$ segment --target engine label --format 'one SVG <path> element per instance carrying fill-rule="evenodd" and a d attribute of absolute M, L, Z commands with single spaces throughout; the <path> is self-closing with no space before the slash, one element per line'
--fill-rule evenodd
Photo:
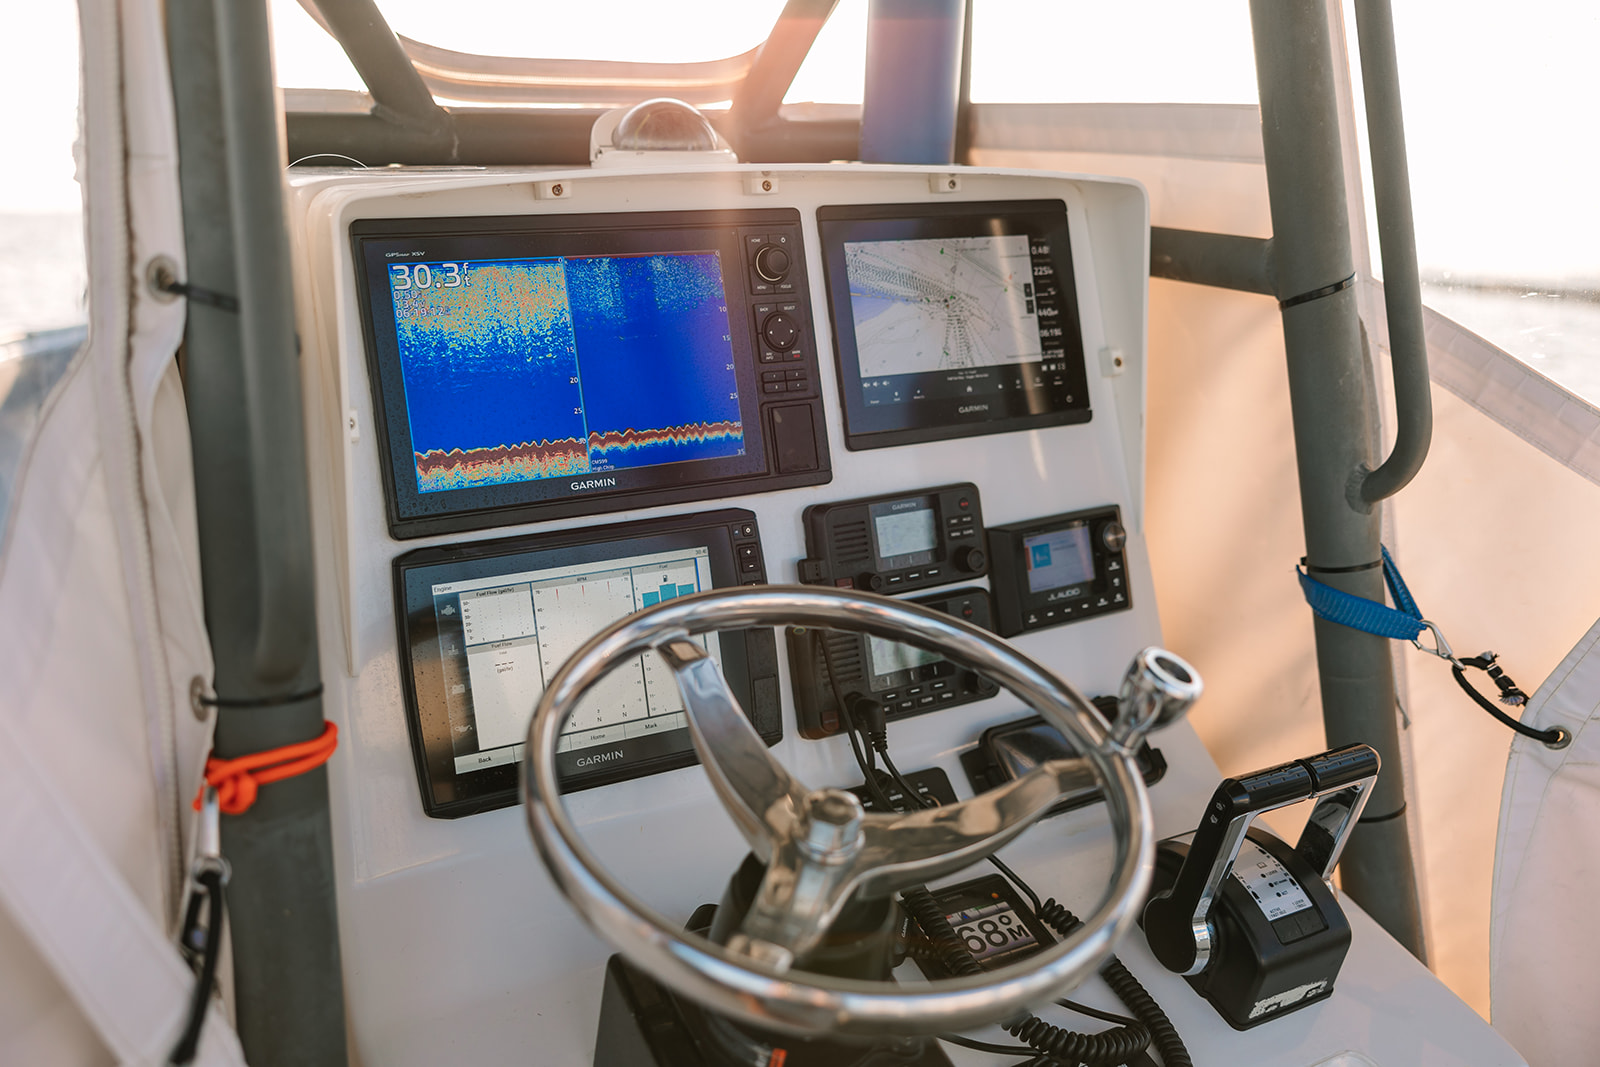
<path fill-rule="evenodd" d="M 1247 838 L 1243 842 L 1233 865 L 1233 875 L 1247 891 L 1270 922 L 1312 907 L 1310 898 L 1279 861 L 1255 842 Z"/>

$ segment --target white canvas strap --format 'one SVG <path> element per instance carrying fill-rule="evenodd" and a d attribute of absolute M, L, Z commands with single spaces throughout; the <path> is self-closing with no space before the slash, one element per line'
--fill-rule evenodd
<path fill-rule="evenodd" d="M 158 1067 L 165 1064 L 186 1017 L 196 980 L 157 922 L 83 825 L 59 787 L 34 762 L 12 724 L 0 715 L 0 875 L 0 901 L 70 993 L 103 1042 L 123 1067 Z M 208 1013 L 195 1063 L 207 1067 L 232 1067 L 245 1063 L 237 1037 L 213 1001 Z"/>

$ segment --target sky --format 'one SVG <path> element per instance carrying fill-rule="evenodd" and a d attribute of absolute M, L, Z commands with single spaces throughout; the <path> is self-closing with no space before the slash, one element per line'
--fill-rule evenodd
<path fill-rule="evenodd" d="M 1600 199 L 1592 194 L 1600 168 L 1600 6 L 1585 0 L 1526 0 L 1518 6 L 1484 0 L 1408 0 L 1394 6 L 1420 255 L 1426 271 L 1541 279 L 1582 278 L 1600 284 Z M 1065 100 L 1254 103 L 1255 89 L 1245 0 L 1146 0 L 1140 3 L 1089 3 L 1075 0 L 975 0 L 973 95 L 979 102 Z M 603 45 L 609 59 L 707 59 L 739 53 L 763 38 L 782 0 L 696 0 L 693 19 L 660 0 L 616 0 L 609 4 L 550 4 L 519 0 L 381 0 L 397 32 L 464 51 L 590 57 Z M 0 71 L 0 92 L 25 104 L 0 113 L 0 142 L 23 151 L 0 172 L 0 213 L 73 211 L 78 199 L 71 156 L 77 89 L 75 10 L 68 0 L 32 5 Z M 788 98 L 859 103 L 866 0 L 842 0 Z M 281 83 L 359 89 L 360 83 L 337 47 L 292 0 L 272 0 Z M 468 7 L 484 11 L 483 18 L 462 17 Z"/>

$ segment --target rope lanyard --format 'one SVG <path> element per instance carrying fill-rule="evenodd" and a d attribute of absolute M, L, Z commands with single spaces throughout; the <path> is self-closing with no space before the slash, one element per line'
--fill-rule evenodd
<path fill-rule="evenodd" d="M 1496 663 L 1497 655 L 1489 650 L 1476 657 L 1457 657 L 1437 625 L 1424 618 L 1387 548 L 1380 545 L 1385 582 L 1395 607 L 1338 590 L 1311 577 L 1302 564 L 1295 569 L 1306 601 L 1319 618 L 1377 636 L 1410 642 L 1419 650 L 1449 661 L 1455 681 L 1478 705 L 1513 731 L 1556 749 L 1567 747 L 1573 737 L 1561 726 L 1543 731 L 1521 723 L 1499 709 L 1466 679 L 1465 667 L 1485 671 L 1498 687 L 1500 702 L 1510 706 L 1524 706 L 1529 698 Z M 1421 640 L 1424 629 L 1431 634 L 1432 646 Z"/>
<path fill-rule="evenodd" d="M 331 756 L 337 745 L 337 728 L 333 722 L 325 722 L 322 734 L 314 739 L 227 760 L 208 756 L 202 785 L 193 802 L 194 810 L 200 811 L 205 788 L 209 786 L 217 791 L 222 814 L 241 815 L 253 805 L 260 786 L 302 774 L 324 764 Z"/>
<path fill-rule="evenodd" d="M 209 757 L 193 807 L 200 815 L 184 918 L 179 934 L 179 948 L 196 977 L 184 1027 L 167 1061 L 170 1067 L 183 1067 L 195 1061 L 205 1018 L 215 988 L 224 919 L 225 897 L 223 891 L 231 876 L 230 866 L 221 853 L 220 815 L 241 815 L 253 805 L 261 786 L 302 774 L 327 762 L 337 746 L 337 727 L 328 721 L 318 738 L 227 760 Z"/>

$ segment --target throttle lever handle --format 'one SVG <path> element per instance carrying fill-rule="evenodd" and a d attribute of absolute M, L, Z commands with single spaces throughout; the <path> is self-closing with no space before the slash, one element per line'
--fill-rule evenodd
<path fill-rule="evenodd" d="M 1379 773 L 1380 761 L 1375 750 L 1364 744 L 1357 744 L 1333 750 L 1300 761 L 1311 773 L 1316 783 L 1316 789 L 1319 794 L 1356 784 L 1366 778 L 1374 777 Z"/>
<path fill-rule="evenodd" d="M 1311 798 L 1318 801 L 1296 847 L 1325 880 L 1329 879 L 1378 773 L 1379 759 L 1373 748 L 1361 743 L 1223 781 L 1214 792 L 1172 889 L 1152 897 L 1144 912 L 1143 925 L 1152 951 L 1168 970 L 1189 976 L 1203 972 L 1211 956 L 1215 932 L 1210 915 L 1216 895 L 1232 868 L 1251 822 L 1262 813 Z"/>

